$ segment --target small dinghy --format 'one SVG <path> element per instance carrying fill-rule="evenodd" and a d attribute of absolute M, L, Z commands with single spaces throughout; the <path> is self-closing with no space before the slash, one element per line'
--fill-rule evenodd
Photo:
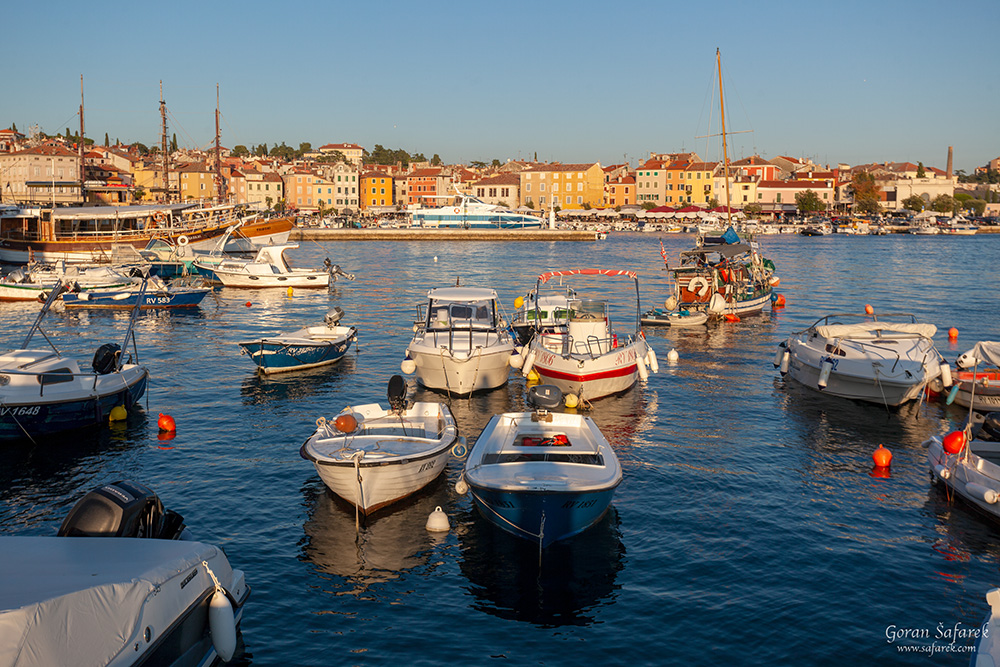
<path fill-rule="evenodd" d="M 456 423 L 447 406 L 441 403 L 417 402 L 408 406 L 405 399 L 406 387 L 403 377 L 396 375 L 390 379 L 388 390 L 389 408 L 375 404 L 345 407 L 331 422 L 322 417 L 317 420 L 317 429 L 301 447 L 300 453 L 303 458 L 312 462 L 325 485 L 333 492 L 353 505 L 363 514 L 370 514 L 423 488 L 443 472 L 452 449 L 459 441 Z"/>
<path fill-rule="evenodd" d="M 690 327 L 702 326 L 706 324 L 709 318 L 708 314 L 703 311 L 690 311 L 686 310 L 676 311 L 668 311 L 657 308 L 646 312 L 641 317 L 641 324 L 645 326 L 657 326 Z"/>
<path fill-rule="evenodd" d="M 324 319 L 324 325 L 308 327 L 287 334 L 236 343 L 241 347 L 241 353 L 248 355 L 262 373 L 274 373 L 298 370 L 336 363 L 342 359 L 349 349 L 352 342 L 357 341 L 357 329 L 352 326 L 340 326 L 339 323 L 343 316 L 343 311 L 338 307 L 328 312 Z"/>
<path fill-rule="evenodd" d="M 165 509 L 156 494 L 139 483 L 122 480 L 91 490 L 69 512 L 56 536 L 0 536 L 0 568 L 17 575 L 0 578 L 0 664 L 28 667 L 58 665 L 208 665 L 233 659 L 237 651 L 240 620 L 250 592 L 242 570 L 233 569 L 222 548 L 190 540 L 181 515 Z"/>
<path fill-rule="evenodd" d="M 965 500 L 995 519 L 1000 519 L 1000 428 L 1000 412 L 992 412 L 984 416 L 973 411 L 964 429 L 951 432 L 944 436 L 934 436 L 923 443 L 928 449 L 928 462 L 935 480 L 943 484 Z"/>
<path fill-rule="evenodd" d="M 959 356 L 956 362 L 957 369 L 955 383 L 947 397 L 947 404 L 953 403 L 981 412 L 1000 411 L 1000 342 L 980 341 L 974 348 Z"/>
<path fill-rule="evenodd" d="M 622 480 L 621 466 L 611 446 L 591 418 L 578 414 L 552 413 L 547 410 L 561 405 L 562 393 L 556 386 L 538 385 L 531 389 L 533 403 L 539 407 L 534 412 L 506 413 L 494 416 L 483 430 L 468 456 L 462 479 L 456 489 L 461 492 L 469 491 L 478 510 L 485 519 L 513 535 L 538 543 L 540 549 L 560 540 L 574 536 L 595 524 L 607 511 L 615 490 Z"/>

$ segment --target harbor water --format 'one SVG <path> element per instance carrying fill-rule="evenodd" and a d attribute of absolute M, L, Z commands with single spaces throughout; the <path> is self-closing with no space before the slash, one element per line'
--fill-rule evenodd
<path fill-rule="evenodd" d="M 785 382 L 772 365 L 777 343 L 826 314 L 849 312 L 909 312 L 939 328 L 934 341 L 949 362 L 980 340 L 1000 340 L 995 268 L 1000 262 L 1000 236 L 761 236 L 764 254 L 775 261 L 786 308 L 704 328 L 645 330 L 661 369 L 627 393 L 596 402 L 591 414 L 618 453 L 625 474 L 609 512 L 595 528 L 544 551 L 492 528 L 454 488 L 463 463 L 455 458 L 437 483 L 355 528 L 354 510 L 331 495 L 299 450 L 320 416 L 329 418 L 348 405 L 385 401 L 386 382 L 399 371 L 419 303 L 430 288 L 457 284 L 494 287 L 509 313 L 543 271 L 565 268 L 621 268 L 639 271 L 642 308 L 662 306 L 668 283 L 656 234 L 614 233 L 598 242 L 304 242 L 289 255 L 296 266 L 319 266 L 326 257 L 358 277 L 327 291 L 217 289 L 194 310 L 140 313 L 136 326 L 139 359 L 150 369 L 149 391 L 127 422 L 38 444 L 5 444 L 0 453 L 0 527 L 7 535 L 53 535 L 76 500 L 99 484 L 127 478 L 150 486 L 168 507 L 181 513 L 195 538 L 222 546 L 253 589 L 243 617 L 244 663 L 260 665 L 705 664 L 964 664 L 988 609 L 985 594 L 1000 583 L 1000 527 L 931 483 L 923 441 L 963 422 L 965 410 L 936 401 L 915 402 L 895 411 L 828 397 Z M 357 348 L 335 366 L 261 378 L 235 342 L 319 323 L 334 305 L 360 330 Z M 100 343 L 121 342 L 129 315 L 125 312 L 66 310 L 56 305 L 42 328 L 63 353 L 87 364 Z M 507 387 L 470 398 L 451 398 L 410 385 L 410 399 L 447 401 L 470 447 L 493 413 L 524 409 L 525 381 L 513 371 Z M 604 278 L 573 284 L 612 299 L 617 327 L 634 327 L 634 288 L 629 280 Z M 0 303 L 0 332 L 7 348 L 19 347 L 40 305 Z M 881 443 L 894 454 L 889 478 L 872 476 L 872 451 Z M 671 264 L 695 241 L 691 234 L 661 237 Z M 433 535 L 423 526 L 436 505 L 448 512 L 452 531 Z M 177 425 L 176 438 L 159 439 L 158 413 L 171 414 Z"/>

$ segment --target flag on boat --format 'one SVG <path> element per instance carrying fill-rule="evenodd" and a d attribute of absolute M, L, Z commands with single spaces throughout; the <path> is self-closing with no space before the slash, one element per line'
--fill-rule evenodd
<path fill-rule="evenodd" d="M 661 255 L 665 264 L 666 267 L 668 263 L 667 259 L 667 255 L 661 239 L 660 240 Z"/>

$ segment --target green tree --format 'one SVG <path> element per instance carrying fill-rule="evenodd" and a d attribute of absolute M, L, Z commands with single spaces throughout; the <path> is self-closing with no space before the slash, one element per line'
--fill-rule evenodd
<path fill-rule="evenodd" d="M 935 198 L 931 203 L 931 210 L 942 213 L 954 212 L 957 208 L 957 202 L 951 195 L 942 194 Z"/>
<path fill-rule="evenodd" d="M 102 144 L 106 147 L 110 145 L 108 133 L 105 133 L 104 144 Z"/>
<path fill-rule="evenodd" d="M 250 155 L 250 152 L 245 145 L 236 145 L 232 151 L 232 156 L 242 158 Z"/>
<path fill-rule="evenodd" d="M 924 200 L 919 196 L 913 195 L 908 197 L 901 202 L 905 209 L 917 212 L 921 212 L 924 208 L 925 204 Z"/>
<path fill-rule="evenodd" d="M 434 166 L 439 166 L 442 164 L 442 160 L 440 156 L 439 155 L 435 153 L 432 158 L 430 163 Z"/>
<path fill-rule="evenodd" d="M 824 211 L 826 207 L 824 203 L 816 192 L 810 189 L 806 190 L 795 194 L 795 200 L 797 208 L 800 213 L 811 213 Z"/>
<path fill-rule="evenodd" d="M 178 149 L 178 144 L 177 140 L 176 133 L 174 133 L 171 141 L 170 148 L 171 152 L 176 152 Z"/>
<path fill-rule="evenodd" d="M 534 206 L 533 202 L 530 198 L 526 200 L 525 201 L 524 206 L 525 206 L 529 209 L 530 209 L 534 210 Z"/>
<path fill-rule="evenodd" d="M 918 162 L 918 165 L 916 177 L 919 178 L 926 178 L 926 173 L 925 168 L 922 162 Z"/>
<path fill-rule="evenodd" d="M 145 145 L 140 142 L 134 142 L 128 146 L 134 149 L 140 154 L 144 155 L 149 153 L 149 148 Z"/>
<path fill-rule="evenodd" d="M 475 160 L 470 162 L 470 166 L 477 169 L 482 169 L 486 167 L 486 162 L 477 160 Z"/>
<path fill-rule="evenodd" d="M 426 162 L 428 161 L 426 157 L 421 153 L 416 153 L 418 154 L 413 155 L 411 159 L 412 162 Z"/>
<path fill-rule="evenodd" d="M 274 201 L 272 197 L 268 195 L 265 199 L 265 203 L 267 207 L 269 210 L 273 209 L 273 205 Z"/>
<path fill-rule="evenodd" d="M 11 128 L 13 132 L 17 132 L 16 123 L 12 123 L 12 124 Z"/>
<path fill-rule="evenodd" d="M 965 203 L 966 209 L 970 211 L 975 216 L 980 216 L 984 215 L 987 205 L 987 201 L 980 199 L 973 199 Z"/>
<path fill-rule="evenodd" d="M 302 157 L 303 155 L 312 151 L 311 142 L 301 142 L 298 151 L 298 157 Z"/>
<path fill-rule="evenodd" d="M 503 165 L 502 164 L 499 159 L 494 158 L 491 164 L 492 167 L 500 167 Z"/>
<path fill-rule="evenodd" d="M 873 175 L 865 171 L 858 171 L 852 178 L 851 184 L 849 188 L 854 198 L 854 211 L 862 213 L 877 213 L 881 210 L 879 192 L 880 192 Z"/>
<path fill-rule="evenodd" d="M 141 200 L 145 197 L 146 193 L 142 186 L 138 186 L 134 192 L 134 200 Z"/>
<path fill-rule="evenodd" d="M 763 211 L 762 207 L 759 203 L 750 203 L 743 207 L 743 211 L 747 216 L 752 217 L 756 217 L 760 215 Z"/>

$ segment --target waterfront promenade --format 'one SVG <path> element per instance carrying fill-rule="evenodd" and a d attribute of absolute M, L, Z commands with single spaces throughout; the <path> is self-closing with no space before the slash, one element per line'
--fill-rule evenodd
<path fill-rule="evenodd" d="M 340 228 L 332 229 L 299 227 L 292 230 L 290 240 L 343 241 L 384 241 L 388 240 L 411 241 L 452 241 L 456 240 L 499 241 L 593 241 L 597 239 L 597 231 L 536 229 L 520 230 L 486 229 L 423 229 L 401 228 Z"/>

